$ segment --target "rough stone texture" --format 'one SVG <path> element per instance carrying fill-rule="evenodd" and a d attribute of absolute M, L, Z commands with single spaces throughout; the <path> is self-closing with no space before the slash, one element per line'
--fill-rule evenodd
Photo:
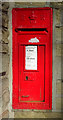
<path fill-rule="evenodd" d="M 48 118 L 58 118 L 58 119 L 62 117 L 62 114 L 60 113 L 54 112 L 52 113 L 44 113 L 45 117 Z"/>
<path fill-rule="evenodd" d="M 39 2 L 24 2 L 26 3 L 22 2 L 15 2 L 15 6 L 17 7 L 20 6 L 25 7 L 29 6 L 27 7 L 31 7 L 35 6 L 36 8 L 36 6 L 41 7 L 46 5 L 46 2 L 41 2 L 43 3 Z"/>
<path fill-rule="evenodd" d="M 9 89 L 7 87 L 6 89 L 2 91 L 2 110 L 4 111 L 6 108 L 9 102 Z"/>
<path fill-rule="evenodd" d="M 8 38 L 9 34 L 8 29 L 8 13 L 9 3 L 7 2 L 3 3 L 2 4 L 2 42 L 7 43 L 8 43 Z"/>
<path fill-rule="evenodd" d="M 50 113 L 46 112 L 47 113 L 43 112 L 39 112 L 41 111 L 35 112 L 30 112 L 32 111 L 28 112 L 15 112 L 15 116 L 13 117 L 18 118 L 61 118 L 61 113 L 52 113 L 48 112 Z"/>
<path fill-rule="evenodd" d="M 62 94 L 63 96 L 63 88 L 62 90 L 63 86 L 63 81 L 62 83 L 59 79 L 58 82 L 56 84 L 56 92 L 59 96 L 60 95 Z"/>
<path fill-rule="evenodd" d="M 2 42 L 4 43 L 8 43 L 8 39 L 9 33 L 5 27 L 3 27 L 2 34 Z"/>
<path fill-rule="evenodd" d="M 0 53 L 2 53 L 7 54 L 8 52 L 8 44 L 4 44 L 0 43 Z"/>
<path fill-rule="evenodd" d="M 59 25 L 61 21 L 60 20 L 60 15 L 61 17 L 60 10 L 59 8 L 57 11 L 56 9 L 56 26 L 58 23 Z"/>
<path fill-rule="evenodd" d="M 7 89 L 8 89 L 9 85 L 9 81 L 8 78 L 3 78 L 2 81 L 2 91 L 3 91 Z"/>
<path fill-rule="evenodd" d="M 7 110 L 5 110 L 2 115 L 2 118 L 8 118 L 9 116 L 9 111 Z"/>
<path fill-rule="evenodd" d="M 2 15 L 2 25 L 6 27 L 7 29 L 8 27 L 8 15 L 4 13 Z"/>
<path fill-rule="evenodd" d="M 61 27 L 61 39 L 62 37 L 61 41 L 63 44 L 63 27 Z"/>
<path fill-rule="evenodd" d="M 57 53 L 56 55 L 56 61 L 55 65 L 56 75 L 56 81 L 59 79 L 61 79 L 61 57 L 57 57 Z M 54 62 L 55 62 L 55 61 L 54 60 Z"/>
<path fill-rule="evenodd" d="M 42 113 L 33 112 L 29 111 L 31 112 L 15 112 L 15 118 L 45 118 L 45 115 Z"/>
<path fill-rule="evenodd" d="M 7 12 L 9 7 L 9 2 L 3 2 L 2 5 L 2 10 L 3 12 Z"/>
<path fill-rule="evenodd" d="M 56 100 L 56 109 L 58 110 L 62 110 L 63 108 L 63 98 L 59 97 L 57 97 Z"/>
<path fill-rule="evenodd" d="M 56 43 L 61 42 L 61 28 L 55 28 L 55 31 Z"/>
<path fill-rule="evenodd" d="M 2 6 L 2 38 L 0 40 L 0 59 L 2 56 L 2 63 L 0 61 L 0 66 L 1 68 L 1 63 L 2 65 L 2 69 L 0 69 L 0 78 L 2 81 L 2 113 L 3 111 L 2 116 L 4 118 L 8 118 L 9 114 L 9 111 L 5 109 L 8 109 L 8 104 L 10 99 L 9 84 L 8 76 L 9 68 L 9 59 L 8 48 L 9 50 L 8 45 L 8 38 L 9 34 L 8 29 L 8 17 L 9 19 L 8 13 L 9 3 L 7 2 L 4 3 L 3 1 Z"/>
<path fill-rule="evenodd" d="M 56 9 L 63 8 L 63 2 L 59 1 L 61 2 L 50 2 L 51 7 L 55 8 Z"/>
<path fill-rule="evenodd" d="M 1 113 L 2 103 L 2 81 L 0 77 L 0 111 Z"/>
<path fill-rule="evenodd" d="M 2 54 L 2 72 L 6 71 L 6 74 L 8 72 L 9 68 L 9 55 L 7 54 Z"/>
<path fill-rule="evenodd" d="M 56 62 L 55 66 L 56 76 L 56 102 L 55 100 L 56 106 L 56 110 L 61 111 L 62 108 L 63 110 L 63 103 L 61 101 L 63 100 L 62 95 L 63 97 L 63 93 L 62 86 L 63 88 L 61 73 L 61 58 L 63 55 L 63 44 L 60 43 L 62 43 L 61 39 L 62 40 L 61 36 L 62 38 L 61 34 L 62 30 L 62 25 L 61 21 L 62 17 L 61 19 L 62 15 L 61 11 L 63 4 L 59 3 L 51 3 L 52 7 L 56 9 L 56 18 L 55 31 L 55 41 L 54 39 L 55 43 L 54 41 L 55 46 L 55 50 L 54 48 L 55 54 L 55 58 Z"/>
<path fill-rule="evenodd" d="M 63 44 L 56 44 L 56 56 L 60 57 L 62 55 L 61 50 L 61 48 L 63 48 L 62 45 L 63 47 Z M 63 50 L 62 50 L 62 51 L 63 51 Z"/>

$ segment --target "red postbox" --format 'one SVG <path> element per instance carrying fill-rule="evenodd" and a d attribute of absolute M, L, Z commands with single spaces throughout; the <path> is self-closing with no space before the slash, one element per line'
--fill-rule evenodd
<path fill-rule="evenodd" d="M 12 38 L 13 40 L 12 45 L 13 47 L 12 52 L 13 78 L 13 86 L 12 103 L 13 109 L 52 109 L 52 8 L 46 7 L 48 8 L 14 8 L 12 11 Z"/>

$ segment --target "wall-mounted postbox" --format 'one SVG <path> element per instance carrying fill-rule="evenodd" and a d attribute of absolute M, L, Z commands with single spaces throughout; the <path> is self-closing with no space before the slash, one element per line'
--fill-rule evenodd
<path fill-rule="evenodd" d="M 14 8 L 12 12 L 12 40 L 13 38 L 12 47 L 13 45 L 12 51 L 13 75 L 13 86 L 12 103 L 13 109 L 52 109 L 52 9 L 50 8 Z"/>

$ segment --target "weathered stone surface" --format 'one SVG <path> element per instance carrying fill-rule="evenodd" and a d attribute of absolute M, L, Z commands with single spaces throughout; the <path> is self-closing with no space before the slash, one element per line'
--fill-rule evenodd
<path fill-rule="evenodd" d="M 63 8 L 61 11 L 61 23 L 63 26 Z"/>
<path fill-rule="evenodd" d="M 7 43 L 8 43 L 8 38 L 9 34 L 8 29 L 8 13 L 9 3 L 7 2 L 3 3 L 5 2 L 2 2 L 2 8 L 1 7 L 0 5 L 0 106 L 1 104 L 0 108 L 2 105 L 2 117 L 4 118 L 8 118 L 9 114 L 9 111 L 7 110 L 5 110 L 9 102 L 9 94 L 10 96 L 9 89 L 9 82 L 7 77 L 9 66 L 8 67 L 9 63 L 8 48 L 8 44 L 4 44 Z M 2 13 L 1 10 L 1 8 L 2 9 Z"/>
<path fill-rule="evenodd" d="M 2 5 L 2 11 L 8 11 L 9 6 L 9 2 L 3 2 Z"/>
<path fill-rule="evenodd" d="M 59 110 L 63 110 L 63 98 L 59 97 L 61 98 L 57 97 L 59 98 L 56 98 L 56 109 Z"/>
<path fill-rule="evenodd" d="M 8 67 L 9 63 L 9 56 L 6 54 L 2 54 L 2 56 L 1 55 L 0 53 L 0 59 L 2 57 L 2 64 L 0 61 L 0 73 L 3 72 L 7 72 L 9 68 L 9 65 Z M 2 69 L 1 67 L 2 65 Z"/>
<path fill-rule="evenodd" d="M 2 91 L 7 90 L 5 89 L 9 88 L 9 82 L 8 78 L 3 78 L 2 81 Z"/>
<path fill-rule="evenodd" d="M 56 24 L 60 24 L 61 20 L 60 16 L 61 18 L 60 9 L 59 9 L 57 10 L 56 11 Z"/>
<path fill-rule="evenodd" d="M 59 8 L 63 8 L 63 2 L 59 1 L 60 2 L 53 2 L 55 1 L 53 0 L 54 1 L 49 4 L 51 4 L 51 7 L 58 9 Z"/>
<path fill-rule="evenodd" d="M 3 3 L 2 4 L 3 8 L 2 6 L 2 11 L 7 11 L 7 12 L 2 12 L 2 40 L 1 41 L 5 43 L 8 43 L 8 39 L 9 33 L 7 29 L 8 29 L 8 12 L 7 9 L 8 11 L 9 5 L 9 3 L 5 3 L 7 2 Z"/>
<path fill-rule="evenodd" d="M 62 113 L 61 115 L 61 113 L 56 113 L 58 112 L 54 113 L 56 112 L 51 112 L 47 113 L 44 113 L 45 117 L 48 118 L 61 118 Z"/>
<path fill-rule="evenodd" d="M 0 14 L 0 28 L 2 28 L 2 16 Z"/>
<path fill-rule="evenodd" d="M 2 40 L 4 43 L 8 43 L 8 41 L 9 31 L 5 30 L 5 28 L 3 28 L 2 33 Z"/>
<path fill-rule="evenodd" d="M 1 41 L 1 42 L 6 43 L 10 42 L 8 40 L 8 38 L 5 38 L 4 40 L 4 36 Z"/>
<path fill-rule="evenodd" d="M 62 82 L 58 80 L 56 83 L 56 91 L 57 95 L 61 95 L 59 96 L 63 95 L 63 88 L 62 90 L 63 86 L 63 82 Z"/>
<path fill-rule="evenodd" d="M 2 79 L 0 77 L 0 109 L 1 111 L 2 101 Z"/>
<path fill-rule="evenodd" d="M 0 44 L 0 53 L 4 53 L 4 54 L 8 53 L 8 44 Z"/>
<path fill-rule="evenodd" d="M 59 57 L 63 56 L 63 44 L 56 44 L 56 56 L 60 56 Z"/>
<path fill-rule="evenodd" d="M 61 29 L 61 41 L 63 44 L 63 26 Z"/>
<path fill-rule="evenodd" d="M 6 89 L 2 91 L 2 110 L 6 110 L 5 109 L 7 106 L 9 102 L 10 98 L 9 94 L 10 96 L 9 89 L 7 87 Z"/>
<path fill-rule="evenodd" d="M 61 56 L 61 44 L 56 44 L 56 56 Z"/>
<path fill-rule="evenodd" d="M 15 118 L 45 118 L 45 117 L 44 113 L 39 112 L 35 112 L 29 111 L 31 112 L 26 111 L 28 112 L 15 112 L 14 115 Z"/>
<path fill-rule="evenodd" d="M 61 79 L 61 57 L 56 57 L 54 61 L 53 61 L 55 66 L 54 67 L 55 76 L 55 80 Z"/>
<path fill-rule="evenodd" d="M 9 116 L 9 112 L 10 111 L 6 110 L 2 113 L 2 118 L 8 118 Z"/>
<path fill-rule="evenodd" d="M 14 112 L 14 114 L 15 116 L 13 117 L 18 118 L 61 118 L 61 113 L 57 113 L 49 112 L 50 113 L 46 112 L 39 112 L 41 111 L 35 112 L 30 112 L 32 111 L 28 112 Z"/>
<path fill-rule="evenodd" d="M 61 28 L 55 28 L 55 38 L 57 43 L 60 42 L 61 42 Z"/>
<path fill-rule="evenodd" d="M 9 28 L 8 27 L 8 15 L 4 13 L 2 13 L 2 26 Z"/>
<path fill-rule="evenodd" d="M 0 72 L 0 74 L 5 73 L 4 75 L 0 75 L 0 80 L 5 79 L 8 77 L 8 73 L 6 71 L 4 72 Z"/>
<path fill-rule="evenodd" d="M 26 7 L 24 6 L 28 7 L 39 6 L 40 7 L 45 6 L 46 2 L 15 2 L 15 6 L 19 6 Z"/>

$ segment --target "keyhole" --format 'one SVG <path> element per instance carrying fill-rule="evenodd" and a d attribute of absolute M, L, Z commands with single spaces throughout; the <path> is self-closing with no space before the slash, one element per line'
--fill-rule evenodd
<path fill-rule="evenodd" d="M 26 80 L 28 80 L 28 76 L 26 76 Z"/>

